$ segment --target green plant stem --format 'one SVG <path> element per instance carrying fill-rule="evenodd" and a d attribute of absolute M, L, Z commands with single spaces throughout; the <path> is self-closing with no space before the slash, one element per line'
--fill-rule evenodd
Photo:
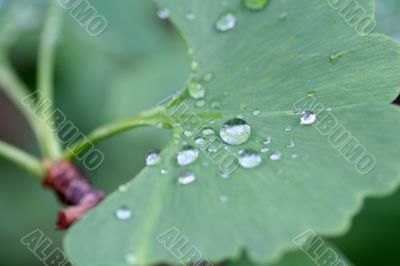
<path fill-rule="evenodd" d="M 30 92 L 26 86 L 19 78 L 12 67 L 6 59 L 2 58 L 0 60 L 0 87 L 3 91 L 14 104 L 21 112 L 31 127 L 39 144 L 41 151 L 44 152 L 45 148 L 45 143 L 46 141 L 42 133 L 44 125 L 32 111 L 22 103 L 22 99 L 26 98 Z"/>
<path fill-rule="evenodd" d="M 23 151 L 18 148 L 4 142 L 0 141 L 0 156 L 10 161 L 27 171 L 35 177 L 41 180 L 43 178 L 45 171 L 44 167 L 40 161 L 40 160 L 29 154 Z"/>
<path fill-rule="evenodd" d="M 156 107 L 156 108 L 137 114 L 125 119 L 107 124 L 96 129 L 86 138 L 76 143 L 69 149 L 64 153 L 64 159 L 71 159 L 76 156 L 88 149 L 91 145 L 103 140 L 131 129 L 143 126 L 151 126 L 160 127 L 160 124 L 165 125 L 169 125 L 170 120 L 164 111 L 164 107 Z"/>
<path fill-rule="evenodd" d="M 56 48 L 62 21 L 62 10 L 57 1 L 52 1 L 49 8 L 43 31 L 41 35 L 38 57 L 38 69 L 37 86 L 40 93 L 39 101 L 42 100 L 50 101 L 52 103 L 50 107 L 46 107 L 46 113 L 51 114 L 54 108 L 53 82 Z M 51 160 L 56 161 L 62 158 L 62 149 L 58 138 L 52 127 L 54 125 L 53 117 L 51 116 L 46 118 L 48 126 L 44 131 L 46 142 L 46 156 Z"/>

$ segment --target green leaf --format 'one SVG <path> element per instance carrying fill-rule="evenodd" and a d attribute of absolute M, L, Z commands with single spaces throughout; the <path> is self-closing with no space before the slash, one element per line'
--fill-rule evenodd
<path fill-rule="evenodd" d="M 311 0 L 271 1 L 264 9 L 256 12 L 243 8 L 239 1 L 221 2 L 212 0 L 194 1 L 165 0 L 160 2 L 171 11 L 173 21 L 182 33 L 200 68 L 192 76 L 198 81 L 209 72 L 214 77 L 208 82 L 201 82 L 206 89 L 205 106 L 201 107 L 185 93 L 166 111 L 171 114 L 177 105 L 189 107 L 183 117 L 171 117 L 176 123 L 173 136 L 162 152 L 161 164 L 146 168 L 122 190 L 114 193 L 71 228 L 65 239 L 65 249 L 72 262 L 78 265 L 128 265 L 126 258 L 138 265 L 148 265 L 163 262 L 178 264 L 187 249 L 194 248 L 210 261 L 238 258 L 244 249 L 250 260 L 259 263 L 271 262 L 288 250 L 295 249 L 292 238 L 311 228 L 321 235 L 336 236 L 348 230 L 352 217 L 359 211 L 366 196 L 386 195 L 398 187 L 400 170 L 396 155 L 400 145 L 397 138 L 400 127 L 400 110 L 388 104 L 399 94 L 400 48 L 391 38 L 376 34 L 361 37 L 327 1 Z M 182 168 L 176 164 L 176 153 L 192 141 L 202 127 L 211 126 L 218 132 L 225 122 L 240 114 L 253 130 L 247 143 L 237 146 L 224 145 L 217 139 L 218 154 L 236 154 L 241 149 L 252 149 L 262 155 L 262 163 L 258 168 L 250 169 L 239 168 L 226 179 L 222 178 L 213 154 L 203 150 L 195 163 Z M 340 150 L 329 143 L 330 132 L 320 133 L 326 123 L 325 117 L 332 117 L 377 160 L 375 167 L 366 174 L 361 174 L 353 164 L 347 160 Z M 295 105 L 307 95 L 321 104 L 318 108 L 317 123 L 313 126 L 302 126 Z M 237 19 L 236 27 L 227 32 L 218 32 L 215 28 L 216 19 L 230 11 Z M 187 245 L 173 248 L 168 241 L 157 241 L 166 232 L 175 233 L 170 236 L 187 238 Z M 177 178 L 189 171 L 195 173 L 196 181 L 186 186 L 178 185 Z M 132 212 L 132 218 L 125 220 L 117 219 L 114 212 L 125 206 Z M 373 2 L 369 0 L 358 1 L 372 15 Z M 282 158 L 276 161 L 268 159 L 273 151 L 280 151 Z M 271 144 L 265 145 L 261 142 L 271 136 Z M 190 116 L 196 127 L 183 120 Z M 195 132 L 192 137 L 186 137 L 183 131 Z M 271 149 L 267 154 L 259 152 L 264 147 Z M 286 147 L 293 140 L 295 147 Z"/>

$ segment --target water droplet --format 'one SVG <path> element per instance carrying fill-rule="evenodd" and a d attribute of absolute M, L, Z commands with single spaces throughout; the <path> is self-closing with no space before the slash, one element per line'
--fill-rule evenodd
<path fill-rule="evenodd" d="M 160 155 L 160 151 L 158 150 L 152 150 L 154 151 L 150 151 L 146 157 L 146 164 L 147 166 L 151 166 L 155 165 L 159 163 L 161 159 Z"/>
<path fill-rule="evenodd" d="M 230 176 L 230 172 L 226 171 L 221 171 L 219 174 L 222 179 L 228 179 Z"/>
<path fill-rule="evenodd" d="M 160 171 L 161 175 L 162 173 L 163 175 L 168 173 L 169 172 L 165 169 L 161 169 Z"/>
<path fill-rule="evenodd" d="M 194 141 L 195 144 L 199 146 L 203 146 L 207 144 L 206 138 L 205 140 L 203 137 L 197 137 Z"/>
<path fill-rule="evenodd" d="M 239 145 L 245 143 L 249 138 L 251 134 L 251 128 L 247 123 L 247 122 L 241 119 L 235 118 L 234 119 L 228 120 L 223 126 L 220 131 L 220 136 L 225 143 L 232 145 Z"/>
<path fill-rule="evenodd" d="M 271 138 L 269 137 L 267 137 L 263 142 L 264 145 L 267 145 L 271 143 Z"/>
<path fill-rule="evenodd" d="M 281 21 L 287 20 L 286 19 L 288 14 L 286 13 L 288 12 L 284 12 L 282 13 L 278 16 L 278 20 Z"/>
<path fill-rule="evenodd" d="M 130 210 L 126 207 L 122 207 L 118 209 L 117 209 L 115 213 L 115 217 L 116 215 L 117 219 L 122 220 L 127 220 L 131 218 L 132 216 L 132 214 Z"/>
<path fill-rule="evenodd" d="M 206 73 L 203 78 L 204 81 L 208 82 L 212 80 L 213 76 L 214 75 L 210 72 L 208 73 Z"/>
<path fill-rule="evenodd" d="M 196 106 L 199 107 L 204 107 L 206 103 L 204 100 L 200 100 L 196 102 Z"/>
<path fill-rule="evenodd" d="M 180 166 L 184 166 L 188 165 L 192 163 L 197 159 L 199 155 L 199 151 L 191 146 L 187 146 L 182 149 L 182 150 L 178 152 L 177 157 L 177 161 Z"/>
<path fill-rule="evenodd" d="M 193 13 L 187 13 L 185 17 L 186 17 L 187 20 L 192 21 L 190 20 L 195 20 L 196 19 L 196 15 Z"/>
<path fill-rule="evenodd" d="M 331 112 L 332 111 L 332 107 L 328 107 L 327 106 L 326 111 Z"/>
<path fill-rule="evenodd" d="M 316 114 L 314 112 L 310 111 L 303 111 L 300 115 L 300 124 L 303 125 L 311 125 L 315 123 L 317 118 Z"/>
<path fill-rule="evenodd" d="M 300 156 L 296 153 L 295 153 L 291 155 L 291 158 L 296 159 Z"/>
<path fill-rule="evenodd" d="M 225 32 L 230 30 L 234 28 L 236 23 L 236 17 L 234 14 L 230 13 L 226 13 L 219 17 L 216 23 L 216 28 L 218 31 Z"/>
<path fill-rule="evenodd" d="M 121 193 L 125 193 L 128 189 L 127 185 L 120 185 L 118 188 L 118 189 Z"/>
<path fill-rule="evenodd" d="M 288 144 L 285 146 L 288 148 L 294 148 L 296 146 L 294 141 L 292 140 L 290 140 Z"/>
<path fill-rule="evenodd" d="M 257 116 L 261 114 L 261 111 L 257 109 L 255 110 L 254 110 L 252 114 L 255 116 Z"/>
<path fill-rule="evenodd" d="M 169 18 L 170 16 L 170 11 L 168 9 L 164 8 L 163 8 L 159 10 L 158 9 L 157 15 L 160 19 L 164 20 Z"/>
<path fill-rule="evenodd" d="M 204 87 L 199 83 L 195 82 L 191 82 L 188 87 L 188 91 L 190 95 L 193 99 L 200 99 L 205 97 L 206 91 Z"/>
<path fill-rule="evenodd" d="M 291 132 L 292 130 L 291 126 L 287 126 L 285 129 L 285 132 Z"/>
<path fill-rule="evenodd" d="M 267 153 L 269 150 L 269 148 L 261 148 L 260 152 L 263 153 Z"/>
<path fill-rule="evenodd" d="M 126 254 L 125 257 L 125 262 L 128 264 L 132 264 L 136 263 L 137 259 L 135 255 L 132 253 L 128 253 L 130 254 Z"/>
<path fill-rule="evenodd" d="M 191 64 L 191 69 L 193 72 L 197 72 L 199 69 L 200 65 L 198 61 L 192 61 Z"/>
<path fill-rule="evenodd" d="M 269 1 L 270 0 L 242 0 L 242 2 L 243 6 L 250 10 L 257 11 L 263 9 Z"/>
<path fill-rule="evenodd" d="M 270 157 L 271 160 L 274 161 L 280 160 L 282 156 L 280 152 L 276 151 L 272 153 Z"/>
<path fill-rule="evenodd" d="M 262 159 L 260 155 L 257 152 L 249 150 L 247 150 L 239 156 L 238 160 L 241 167 L 249 169 L 252 168 L 254 168 L 260 165 L 262 161 Z"/>
<path fill-rule="evenodd" d="M 185 173 L 181 176 L 178 179 L 178 183 L 182 185 L 187 185 L 192 183 L 196 181 L 196 179 L 195 175 L 191 172 L 187 172 Z"/>
<path fill-rule="evenodd" d="M 210 127 L 207 127 L 202 130 L 202 135 L 205 136 L 211 136 L 215 135 L 215 133 L 214 129 Z"/>
<path fill-rule="evenodd" d="M 315 91 L 310 91 L 306 93 L 306 97 L 311 97 L 315 96 Z"/>
<path fill-rule="evenodd" d="M 228 196 L 224 195 L 221 195 L 220 194 L 219 199 L 222 203 L 227 203 L 229 200 Z"/>
<path fill-rule="evenodd" d="M 221 109 L 222 106 L 221 106 L 220 102 L 216 101 L 213 101 L 211 104 L 211 108 L 216 109 Z"/>
<path fill-rule="evenodd" d="M 186 137 L 191 137 L 193 134 L 191 131 L 187 130 L 186 131 L 185 129 L 184 134 Z"/>
<path fill-rule="evenodd" d="M 206 150 L 210 153 L 214 153 L 218 151 L 218 148 L 214 145 L 212 145 Z"/>

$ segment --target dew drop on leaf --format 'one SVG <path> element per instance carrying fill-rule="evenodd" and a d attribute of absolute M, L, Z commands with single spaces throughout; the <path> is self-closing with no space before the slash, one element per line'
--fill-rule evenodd
<path fill-rule="evenodd" d="M 116 218 L 120 220 L 127 220 L 131 218 L 132 216 L 132 214 L 130 210 L 126 207 L 122 207 L 118 209 L 117 209 L 115 213 Z"/>
<path fill-rule="evenodd" d="M 303 111 L 300 115 L 300 124 L 303 125 L 311 125 L 315 123 L 317 118 L 316 114 L 314 112 L 310 111 Z"/>
<path fill-rule="evenodd" d="M 185 17 L 186 17 L 187 20 L 191 21 L 196 19 L 196 15 L 193 13 L 187 13 Z"/>
<path fill-rule="evenodd" d="M 261 148 L 260 151 L 262 153 L 267 153 L 269 150 L 269 148 Z"/>
<path fill-rule="evenodd" d="M 292 160 L 293 159 L 297 159 L 298 158 L 298 154 L 296 153 L 295 153 L 291 155 Z"/>
<path fill-rule="evenodd" d="M 267 145 L 271 143 L 271 137 L 267 137 L 263 142 L 264 145 Z"/>
<path fill-rule="evenodd" d="M 136 254 L 130 253 L 129 253 L 125 255 L 125 261 L 127 264 L 131 264 L 132 265 L 136 263 L 137 259 L 135 255 Z"/>
<path fill-rule="evenodd" d="M 242 0 L 242 2 L 243 6 L 250 10 L 257 11 L 262 9 L 268 4 L 269 0 Z"/>
<path fill-rule="evenodd" d="M 245 143 L 249 138 L 251 134 L 251 129 L 250 125 L 248 125 L 246 121 L 242 120 L 243 119 L 233 118 L 235 119 L 228 120 L 223 126 L 220 131 L 220 136 L 225 143 L 232 145 L 239 145 Z"/>
<path fill-rule="evenodd" d="M 207 142 L 206 139 L 205 139 L 202 137 L 197 137 L 194 141 L 195 144 L 199 146 L 203 146 L 206 145 Z"/>
<path fill-rule="evenodd" d="M 236 24 L 236 17 L 234 14 L 230 13 L 226 13 L 219 17 L 216 23 L 216 28 L 218 31 L 225 32 L 230 30 L 234 28 Z"/>
<path fill-rule="evenodd" d="M 262 159 L 260 155 L 256 152 L 251 150 L 245 150 L 239 157 L 238 159 L 240 167 L 247 168 L 247 169 L 254 168 L 260 165 L 262 161 Z"/>
<path fill-rule="evenodd" d="M 197 159 L 199 155 L 199 151 L 191 146 L 187 146 L 178 152 L 177 157 L 177 161 L 180 166 L 184 166 L 188 165 L 192 163 Z"/>
<path fill-rule="evenodd" d="M 220 194 L 219 199 L 222 203 L 226 203 L 230 200 L 229 199 L 226 195 L 221 195 Z"/>
<path fill-rule="evenodd" d="M 162 175 L 166 174 L 169 172 L 165 169 L 161 169 L 160 172 Z"/>
<path fill-rule="evenodd" d="M 201 99 L 205 97 L 206 91 L 204 87 L 199 83 L 195 82 L 191 82 L 188 87 L 188 91 L 191 98 L 196 99 Z"/>
<path fill-rule="evenodd" d="M 200 65 L 198 61 L 192 61 L 191 64 L 191 69 L 193 72 L 197 72 L 199 69 Z"/>
<path fill-rule="evenodd" d="M 261 114 L 261 111 L 258 109 L 255 110 L 251 113 L 255 116 L 257 116 Z"/>
<path fill-rule="evenodd" d="M 288 148 L 294 148 L 296 146 L 294 141 L 292 140 L 290 140 L 288 144 L 285 146 Z"/>
<path fill-rule="evenodd" d="M 215 135 L 215 133 L 214 129 L 210 127 L 207 127 L 202 130 L 202 135 L 205 136 L 211 136 Z"/>
<path fill-rule="evenodd" d="M 196 106 L 199 107 L 203 107 L 207 104 L 206 103 L 204 100 L 200 100 L 196 102 Z"/>
<path fill-rule="evenodd" d="M 128 189 L 127 185 L 120 185 L 118 188 L 119 191 L 123 193 L 125 193 Z"/>
<path fill-rule="evenodd" d="M 196 181 L 196 179 L 195 175 L 191 172 L 187 172 L 185 173 L 181 176 L 178 179 L 178 183 L 181 185 L 187 185 L 192 183 Z"/>
<path fill-rule="evenodd" d="M 154 151 L 150 151 L 146 157 L 146 164 L 147 166 L 151 166 L 155 165 L 159 163 L 161 159 L 160 155 L 160 151 L 156 150 L 152 150 Z"/>
<path fill-rule="evenodd" d="M 169 18 L 170 17 L 170 13 L 169 9 L 163 8 L 157 11 L 157 15 L 160 19 L 164 20 Z"/>
<path fill-rule="evenodd" d="M 270 159 L 273 161 L 275 161 L 280 160 L 282 156 L 280 152 L 276 151 L 274 152 L 270 155 Z"/>
<path fill-rule="evenodd" d="M 208 82 L 212 80 L 213 76 L 214 75 L 210 72 L 209 72 L 205 74 L 203 78 L 204 81 Z"/>

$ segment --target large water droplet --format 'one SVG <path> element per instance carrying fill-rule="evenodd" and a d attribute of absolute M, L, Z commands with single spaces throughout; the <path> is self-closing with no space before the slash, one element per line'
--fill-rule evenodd
<path fill-rule="evenodd" d="M 252 168 L 254 168 L 260 165 L 262 161 L 262 159 L 260 155 L 256 152 L 251 150 L 246 150 L 239 156 L 238 160 L 241 167 L 249 169 Z"/>
<path fill-rule="evenodd" d="M 151 166 L 155 165 L 159 163 L 161 159 L 160 155 L 160 151 L 156 150 L 154 150 L 149 152 L 146 158 L 146 164 L 147 166 Z"/>
<path fill-rule="evenodd" d="M 177 157 L 177 161 L 180 166 L 184 166 L 188 165 L 192 163 L 197 159 L 199 155 L 199 151 L 191 146 L 187 146 L 178 152 Z"/>
<path fill-rule="evenodd" d="M 216 23 L 216 28 L 218 31 L 225 32 L 230 30 L 234 28 L 236 24 L 236 16 L 232 13 L 226 13 L 219 17 Z"/>
<path fill-rule="evenodd" d="M 204 97 L 206 92 L 205 88 L 199 83 L 195 82 L 191 82 L 188 87 L 188 89 L 190 96 L 194 99 L 200 99 Z"/>
<path fill-rule="evenodd" d="M 242 0 L 242 5 L 248 9 L 256 11 L 260 10 L 265 7 L 269 0 Z"/>
<path fill-rule="evenodd" d="M 234 119 L 228 120 L 223 126 L 220 131 L 220 136 L 225 143 L 232 145 L 239 145 L 245 143 L 249 138 L 251 134 L 251 128 L 247 123 L 247 122 L 241 119 L 235 118 Z"/>
<path fill-rule="evenodd" d="M 178 179 L 178 183 L 181 185 L 187 185 L 192 183 L 196 181 L 196 179 L 195 175 L 191 172 L 187 172 L 185 173 L 181 176 Z"/>
<path fill-rule="evenodd" d="M 116 215 L 117 219 L 122 220 L 127 220 L 131 218 L 132 216 L 132 214 L 130 210 L 126 207 L 122 207 L 118 209 L 117 209 L 115 213 L 115 217 Z"/>
<path fill-rule="evenodd" d="M 270 159 L 273 161 L 275 161 L 280 160 L 282 156 L 280 152 L 276 151 L 274 152 L 270 155 Z"/>
<path fill-rule="evenodd" d="M 168 9 L 164 8 L 163 8 L 159 10 L 158 9 L 157 15 L 159 18 L 164 20 L 169 18 L 170 14 L 170 11 Z"/>
<path fill-rule="evenodd" d="M 311 111 L 303 111 L 300 115 L 300 124 L 303 125 L 311 125 L 315 123 L 317 119 L 317 117 L 315 113 Z"/>

